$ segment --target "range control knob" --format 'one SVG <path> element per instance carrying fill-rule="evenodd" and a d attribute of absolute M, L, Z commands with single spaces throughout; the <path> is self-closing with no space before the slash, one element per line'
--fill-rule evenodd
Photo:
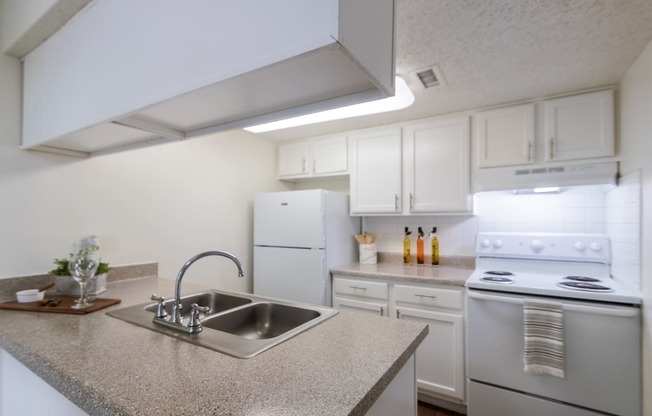
<path fill-rule="evenodd" d="M 504 245 L 503 244 L 502 240 L 499 239 L 494 241 L 493 246 L 496 248 L 500 248 Z"/>
<path fill-rule="evenodd" d="M 596 252 L 598 252 L 602 250 L 602 246 L 600 243 L 596 242 L 592 242 L 589 247 L 590 247 L 590 249 Z"/>
<path fill-rule="evenodd" d="M 578 241 L 574 243 L 574 248 L 578 251 L 582 252 L 586 249 L 586 245 L 584 242 Z"/>
<path fill-rule="evenodd" d="M 481 247 L 486 248 L 490 247 L 491 243 L 490 240 L 486 239 L 483 239 L 480 244 L 481 244 Z"/>
<path fill-rule="evenodd" d="M 541 252 L 545 247 L 545 245 L 543 241 L 539 239 L 535 239 L 531 241 L 530 246 L 533 251 L 539 253 L 537 252 Z"/>

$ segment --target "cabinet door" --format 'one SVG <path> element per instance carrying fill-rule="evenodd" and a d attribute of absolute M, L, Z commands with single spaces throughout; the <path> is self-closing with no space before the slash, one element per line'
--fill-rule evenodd
<path fill-rule="evenodd" d="M 338 297 L 333 297 L 333 308 L 340 310 L 346 310 L 382 316 L 388 316 L 388 304 L 384 302 L 373 302 L 349 299 Z"/>
<path fill-rule="evenodd" d="M 405 129 L 405 169 L 408 192 L 407 198 L 409 202 L 409 213 L 444 212 L 462 212 L 470 210 L 470 165 L 469 142 L 469 116 L 439 119 L 410 124 Z"/>
<path fill-rule="evenodd" d="M 417 385 L 420 392 L 441 395 L 464 402 L 465 398 L 464 346 L 463 341 L 463 317 L 459 314 L 453 314 L 413 308 L 397 307 L 396 314 L 398 318 L 423 323 L 429 325 L 429 333 L 417 350 L 416 354 L 417 360 Z"/>
<path fill-rule="evenodd" d="M 304 140 L 287 143 L 278 144 L 278 176 L 281 177 L 300 176 L 309 174 L 307 165 L 309 156 L 309 144 L 307 140 Z"/>
<path fill-rule="evenodd" d="M 614 118 L 614 102 L 613 91 L 609 90 L 556 99 L 545 101 L 545 160 L 551 161 L 581 159 L 611 156 L 615 155 Z"/>
<path fill-rule="evenodd" d="M 313 175 L 347 174 L 348 170 L 348 155 L 347 136 L 342 135 L 332 136 L 313 138 L 311 141 L 312 167 L 311 167 Z"/>
<path fill-rule="evenodd" d="M 350 193 L 352 214 L 391 214 L 400 213 L 401 209 L 402 155 L 401 132 L 400 126 L 362 131 L 350 136 L 351 148 Z"/>
<path fill-rule="evenodd" d="M 475 128 L 475 140 L 477 152 L 477 164 L 479 168 L 526 164 L 534 162 L 535 118 L 535 104 L 530 104 L 521 105 L 479 112 L 473 116 Z"/>

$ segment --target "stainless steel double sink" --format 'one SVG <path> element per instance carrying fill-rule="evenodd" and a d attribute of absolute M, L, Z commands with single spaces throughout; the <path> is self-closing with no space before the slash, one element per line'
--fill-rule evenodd
<path fill-rule="evenodd" d="M 209 307 L 210 311 L 201 318 L 203 331 L 197 334 L 190 334 L 152 322 L 158 305 L 154 302 L 150 302 L 107 312 L 110 316 L 147 328 L 183 341 L 241 358 L 250 358 L 301 333 L 334 315 L 338 312 L 331 308 L 266 298 L 253 295 L 212 290 L 181 297 L 184 322 L 188 320 L 192 303 Z M 167 302 L 166 311 L 171 314 L 172 302 Z"/>

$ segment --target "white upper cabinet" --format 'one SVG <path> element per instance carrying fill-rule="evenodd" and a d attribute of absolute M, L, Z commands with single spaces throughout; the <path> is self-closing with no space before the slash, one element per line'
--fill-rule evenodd
<path fill-rule="evenodd" d="M 277 149 L 278 157 L 278 174 L 279 178 L 289 177 L 304 176 L 308 176 L 308 166 L 310 155 L 309 142 L 307 140 L 293 142 L 280 144 Z"/>
<path fill-rule="evenodd" d="M 350 179 L 351 213 L 358 215 L 391 214 L 431 214 L 466 213 L 470 212 L 470 147 L 469 116 L 439 118 L 407 123 L 403 126 L 391 126 L 350 133 L 351 147 L 351 174 Z"/>
<path fill-rule="evenodd" d="M 429 120 L 407 124 L 404 130 L 404 169 L 407 195 L 403 199 L 408 201 L 408 213 L 420 213 L 465 212 L 470 210 L 470 129 L 468 116 L 455 117 Z"/>
<path fill-rule="evenodd" d="M 475 137 L 477 161 L 477 166 L 481 168 L 527 164 L 535 162 L 535 105 L 533 103 L 483 111 L 474 114 Z"/>
<path fill-rule="evenodd" d="M 394 0 L 283 0 L 271 2 L 248 0 L 227 3 L 210 0 L 183 2 L 148 0 L 97 0 L 92 2 L 23 59 L 23 130 L 22 147 L 87 155 L 121 147 L 126 148 L 162 141 L 179 140 L 387 96 L 394 91 Z"/>
<path fill-rule="evenodd" d="M 350 171 L 350 201 L 352 214 L 396 214 L 401 212 L 402 168 L 402 151 L 401 128 L 397 126 L 393 126 L 353 132 L 350 136 L 351 162 Z"/>
<path fill-rule="evenodd" d="M 347 137 L 344 135 L 332 136 L 320 137 L 311 139 L 312 159 L 312 171 L 313 175 L 324 176 L 344 174 L 348 173 L 348 148 Z"/>
<path fill-rule="evenodd" d="M 344 175 L 348 175 L 348 147 L 346 135 L 332 135 L 287 142 L 283 142 L 278 145 L 278 178 L 287 180 L 317 178 Z"/>
<path fill-rule="evenodd" d="M 545 121 L 545 161 L 558 161 L 613 156 L 615 152 L 614 123 L 614 101 L 613 90 L 609 90 L 544 101 Z"/>

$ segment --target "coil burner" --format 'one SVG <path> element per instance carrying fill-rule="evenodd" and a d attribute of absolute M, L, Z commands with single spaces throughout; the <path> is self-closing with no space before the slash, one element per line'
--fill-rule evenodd
<path fill-rule="evenodd" d="M 602 280 L 596 278 L 584 276 L 567 276 L 563 279 L 568 280 L 580 282 L 590 282 L 594 283 L 599 282 Z"/>
<path fill-rule="evenodd" d="M 504 284 L 514 284 L 513 280 L 507 277 L 497 276 L 486 276 L 481 278 L 482 281 L 493 283 Z"/>
<path fill-rule="evenodd" d="M 572 281 L 568 282 L 561 282 L 557 284 L 557 286 L 568 289 L 585 291 L 596 292 L 611 292 L 612 290 L 611 288 L 593 283 L 585 282 Z"/>
<path fill-rule="evenodd" d="M 515 275 L 511 272 L 507 271 L 496 271 L 490 270 L 492 271 L 485 271 L 484 274 L 487 274 L 495 276 L 511 276 Z"/>

